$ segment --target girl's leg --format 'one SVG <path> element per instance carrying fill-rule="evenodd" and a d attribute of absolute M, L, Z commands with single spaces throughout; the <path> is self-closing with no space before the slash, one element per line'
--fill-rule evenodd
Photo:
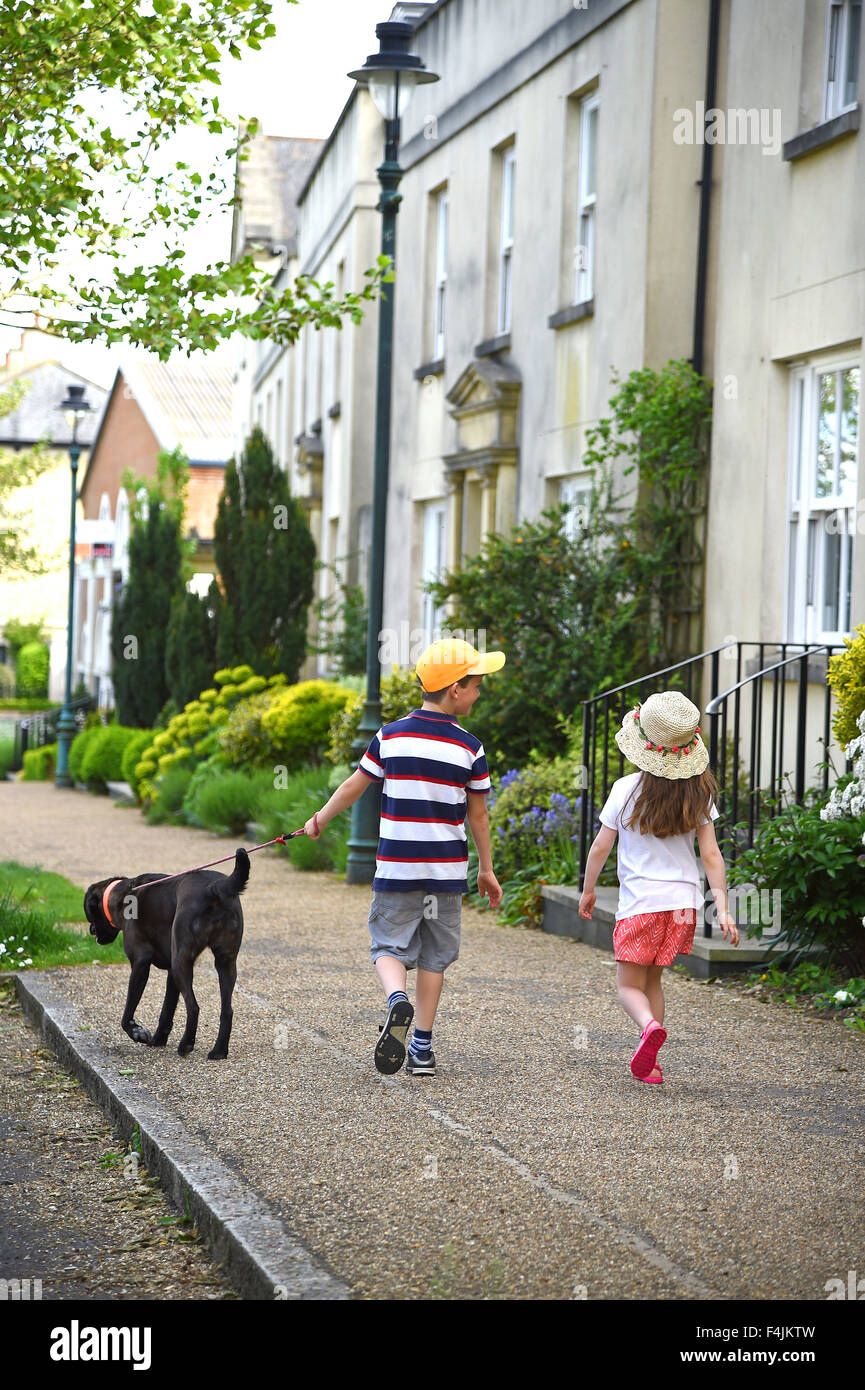
<path fill-rule="evenodd" d="M 662 972 L 665 967 L 658 965 L 650 965 L 646 967 L 647 975 L 645 992 L 653 1012 L 653 1016 L 658 1023 L 663 1023 L 665 1006 L 665 1000 L 661 984 Z"/>
<path fill-rule="evenodd" d="M 651 1019 L 656 1016 L 647 993 L 647 974 L 649 967 L 619 960 L 617 964 L 617 982 L 619 1002 L 624 1010 L 639 1027 L 641 1032 Z"/>

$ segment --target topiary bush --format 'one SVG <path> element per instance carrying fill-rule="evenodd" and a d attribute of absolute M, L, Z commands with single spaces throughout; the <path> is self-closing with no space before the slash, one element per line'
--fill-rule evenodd
<path fill-rule="evenodd" d="M 423 691 L 413 670 L 394 666 L 390 674 L 382 677 L 381 690 L 382 724 L 404 717 L 423 704 Z M 352 750 L 352 745 L 357 737 L 365 699 L 365 692 L 355 692 L 345 703 L 343 709 L 334 716 L 331 723 L 327 756 L 333 764 L 348 763 L 353 771 L 357 762 Z"/>
<path fill-rule="evenodd" d="M 19 652 L 17 662 L 17 678 L 18 692 L 23 696 L 47 697 L 50 655 L 48 645 L 38 642 L 27 642 Z"/>
<path fill-rule="evenodd" d="M 217 732 L 229 721 L 231 710 L 242 700 L 241 689 L 251 694 L 260 693 L 259 686 L 263 678 L 256 677 L 249 666 L 241 666 L 231 669 L 223 669 L 214 675 L 214 686 L 204 691 L 199 699 L 188 702 L 184 709 L 173 716 L 165 728 L 158 730 L 135 769 L 141 801 L 149 801 L 157 791 L 160 779 L 171 769 L 183 767 L 191 774 L 195 767 L 218 750 Z M 276 689 L 286 684 L 284 675 L 278 674 L 263 683 L 266 689 Z"/>
<path fill-rule="evenodd" d="M 829 658 L 827 679 L 836 696 L 837 706 L 833 718 L 833 732 L 843 750 L 857 734 L 857 720 L 865 708 L 865 625 L 861 624 L 856 627 L 853 638 L 844 638 L 846 651 Z"/>
<path fill-rule="evenodd" d="M 355 696 L 350 690 L 322 680 L 317 679 L 296 684 L 279 693 L 268 709 L 261 715 L 261 727 L 269 743 L 269 752 L 273 761 L 290 765 L 305 761 L 319 763 L 322 749 L 328 742 L 330 726 L 333 720 Z"/>
<path fill-rule="evenodd" d="M 144 758 L 156 735 L 156 731 L 152 729 L 138 731 L 128 742 L 121 758 L 121 778 L 131 786 L 134 796 L 139 797 L 140 779 L 137 774 L 137 768 Z"/>
<path fill-rule="evenodd" d="M 69 749 L 68 764 L 68 771 L 73 782 L 84 782 L 83 767 L 84 758 L 91 744 L 101 732 L 104 727 L 100 721 L 87 725 L 72 741 Z"/>
<path fill-rule="evenodd" d="M 254 768 L 262 766 L 271 759 L 271 741 L 263 726 L 264 715 L 283 692 L 284 687 L 272 687 L 241 700 L 230 713 L 228 719 L 216 735 L 218 745 L 229 765 L 236 768 Z"/>
<path fill-rule="evenodd" d="M 57 742 L 26 751 L 23 756 L 23 771 L 22 780 L 52 780 L 56 770 Z"/>
<path fill-rule="evenodd" d="M 83 779 L 89 784 L 104 785 L 111 781 L 122 781 L 122 764 L 124 752 L 131 742 L 141 731 L 137 729 L 117 724 L 111 724 L 97 730 L 95 737 L 88 744 L 82 762 L 81 768 Z"/>

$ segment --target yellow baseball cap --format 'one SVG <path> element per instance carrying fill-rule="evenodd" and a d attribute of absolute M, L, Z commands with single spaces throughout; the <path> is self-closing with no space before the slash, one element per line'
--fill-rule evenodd
<path fill-rule="evenodd" d="M 481 654 L 467 642 L 461 639 L 447 638 L 434 643 L 423 652 L 415 668 L 424 690 L 432 692 L 446 688 L 468 675 L 482 675 L 497 671 L 506 663 L 505 652 L 497 651 Z"/>

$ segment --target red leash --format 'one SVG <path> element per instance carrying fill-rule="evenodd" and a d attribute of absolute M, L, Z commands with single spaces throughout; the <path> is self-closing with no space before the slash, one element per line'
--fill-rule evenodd
<path fill-rule="evenodd" d="M 155 886 L 199 870 L 209 868 L 235 859 L 236 854 L 227 856 L 221 859 L 154 880 L 149 883 L 132 887 L 130 891 L 142 891 L 151 886 Z M 302 828 L 286 835 L 281 835 L 269 841 L 250 848 L 246 853 L 251 853 L 273 844 L 286 844 L 289 839 L 305 833 L 305 829 Z"/>

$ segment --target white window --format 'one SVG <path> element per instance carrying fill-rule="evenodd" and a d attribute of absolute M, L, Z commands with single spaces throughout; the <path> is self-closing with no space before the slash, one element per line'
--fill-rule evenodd
<path fill-rule="evenodd" d="M 580 115 L 580 145 L 578 227 L 578 243 L 576 249 L 575 303 L 582 303 L 592 299 L 594 291 L 596 178 L 597 153 L 598 95 L 594 94 L 581 102 Z"/>
<path fill-rule="evenodd" d="M 791 445 L 791 499 L 788 545 L 787 640 L 793 642 L 837 642 L 850 633 L 853 543 L 856 527 L 858 428 L 862 376 L 859 363 L 847 361 L 794 370 L 792 378 L 790 435 Z"/>
<path fill-rule="evenodd" d="M 445 355 L 445 289 L 447 285 L 448 245 L 448 196 L 446 190 L 436 197 L 436 252 L 435 307 L 435 342 L 433 348 L 433 356 L 436 360 Z"/>
<path fill-rule="evenodd" d="M 443 500 L 426 504 L 424 511 L 423 563 L 423 584 L 440 579 L 446 569 L 446 504 Z M 424 592 L 422 606 L 422 624 L 428 644 L 433 641 L 435 631 L 443 626 L 445 613 L 443 607 L 437 607 L 431 594 Z"/>
<path fill-rule="evenodd" d="M 857 101 L 858 69 L 861 34 L 862 0 L 832 0 L 828 7 L 824 103 L 824 119 L 829 119 L 855 106 Z"/>
<path fill-rule="evenodd" d="M 502 183 L 500 260 L 498 334 L 510 332 L 512 289 L 512 265 L 514 208 L 515 148 L 510 147 L 502 154 Z"/>
<path fill-rule="evenodd" d="M 564 519 L 564 528 L 566 536 L 571 540 L 575 538 L 579 530 L 588 523 L 591 493 L 591 478 L 587 475 L 564 478 L 559 484 L 559 502 L 568 504 L 569 510 Z"/>

